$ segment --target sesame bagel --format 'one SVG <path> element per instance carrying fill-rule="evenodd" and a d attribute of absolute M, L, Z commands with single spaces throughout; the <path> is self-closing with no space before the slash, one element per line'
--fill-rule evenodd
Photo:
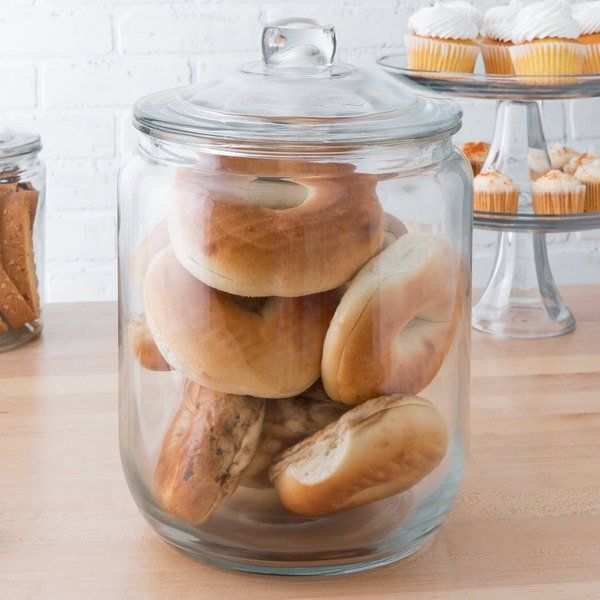
<path fill-rule="evenodd" d="M 294 396 L 310 387 L 319 378 L 323 341 L 330 321 L 340 297 L 338 290 L 296 298 L 242 298 L 214 289 L 194 277 L 180 265 L 172 248 L 168 247 L 159 253 L 150 264 L 145 278 L 144 297 L 146 320 L 156 344 L 169 364 L 187 378 L 213 389 L 232 394 L 244 394 L 268 398 L 278 398 Z"/>
<path fill-rule="evenodd" d="M 259 439 L 264 412 L 264 400 L 214 392 L 187 380 L 184 384 L 182 402 L 165 436 L 155 472 L 155 493 L 160 503 L 168 513 L 194 525 L 204 522 L 221 503 L 235 491 L 246 467 L 252 459 Z"/>
<path fill-rule="evenodd" d="M 263 297 L 269 296 L 296 297 L 333 289 L 345 283 L 380 249 L 383 235 L 382 210 L 375 192 L 376 178 L 372 175 L 356 173 L 353 165 L 316 163 L 299 160 L 271 160 L 221 156 L 199 163 L 198 169 L 180 169 L 171 198 L 169 218 L 170 236 L 180 262 L 196 277 L 211 287 L 240 296 Z"/>
<path fill-rule="evenodd" d="M 450 245 L 442 237 L 426 234 L 408 233 L 400 237 L 380 254 L 365 265 L 349 285 L 331 322 L 324 344 L 322 364 L 322 377 L 326 392 L 331 399 L 350 404 L 356 404 L 383 394 L 401 393 L 416 394 L 430 383 L 441 366 L 454 334 L 460 310 L 458 288 L 458 262 Z"/>
<path fill-rule="evenodd" d="M 437 408 L 427 400 L 413 396 L 394 395 L 375 398 L 347 412 L 330 425 L 281 454 L 271 468 L 270 476 L 282 502 L 291 511 L 299 515 L 318 516 L 334 513 L 364 505 L 410 489 L 430 473 L 442 460 L 447 450 L 447 429 Z"/>

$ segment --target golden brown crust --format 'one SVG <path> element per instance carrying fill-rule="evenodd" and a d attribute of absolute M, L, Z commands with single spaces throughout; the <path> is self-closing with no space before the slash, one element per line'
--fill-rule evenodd
<path fill-rule="evenodd" d="M 144 285 L 144 300 L 147 323 L 162 354 L 172 367 L 181 371 L 186 377 L 213 389 L 229 393 L 274 398 L 291 397 L 310 387 L 319 377 L 323 340 L 340 295 L 338 290 L 296 298 L 273 298 L 247 299 L 227 294 L 209 287 L 194 277 L 180 265 L 170 246 L 158 254 L 149 267 Z"/>
<path fill-rule="evenodd" d="M 0 236 L 2 248 L 2 262 L 5 272 L 28 303 L 36 317 L 40 315 L 40 300 L 38 292 L 38 281 L 35 266 L 31 217 L 33 204 L 37 202 L 37 192 L 30 190 L 20 190 L 11 194 L 9 198 L 4 200 L 0 212 Z"/>
<path fill-rule="evenodd" d="M 157 498 L 165 510 L 172 515 L 194 525 L 204 522 L 223 501 L 235 491 L 246 468 L 253 456 L 258 442 L 264 413 L 264 400 L 224 394 L 206 389 L 188 380 L 184 384 L 183 400 L 164 439 L 155 474 L 155 490 Z"/>
<path fill-rule="evenodd" d="M 265 415 L 260 440 L 254 457 L 244 475 L 241 484 L 249 487 L 262 488 L 270 486 L 269 475 L 269 468 L 278 454 L 305 438 L 315 433 L 340 417 L 348 409 L 345 405 L 333 402 L 327 398 L 320 382 L 295 398 L 268 400 L 265 406 Z"/>
<path fill-rule="evenodd" d="M 380 249 L 383 233 L 382 210 L 375 192 L 376 178 L 370 175 L 355 173 L 353 165 L 225 157 L 211 157 L 217 164 L 214 172 L 198 170 L 180 170 L 172 198 L 169 225 L 177 256 L 187 269 L 208 285 L 229 293 L 245 296 L 275 296 L 294 297 L 333 289 L 343 284 Z"/>
<path fill-rule="evenodd" d="M 488 143 L 481 141 L 471 142 L 463 144 L 460 148 L 467 158 L 472 168 L 474 176 L 477 176 L 481 171 L 489 152 L 490 146 Z"/>
<path fill-rule="evenodd" d="M 9 326 L 7 322 L 0 316 L 0 335 L 2 335 L 8 332 L 9 328 Z"/>
<path fill-rule="evenodd" d="M 383 394 L 405 393 L 414 394 L 426 387 L 436 375 L 451 344 L 461 309 L 458 292 L 460 279 L 458 262 L 450 245 L 442 237 L 408 232 L 362 268 L 349 285 L 339 305 L 328 329 L 323 349 L 322 376 L 326 392 L 332 399 L 349 404 L 355 404 Z"/>
<path fill-rule="evenodd" d="M 443 459 L 447 448 L 447 429 L 439 412 L 433 404 L 421 397 L 393 395 L 372 399 L 342 415 L 338 420 L 281 454 L 270 470 L 271 479 L 283 504 L 292 512 L 308 516 L 321 516 L 364 505 L 410 489 L 435 469 Z"/>
<path fill-rule="evenodd" d="M 152 371 L 167 371 L 172 370 L 170 366 L 161 354 L 143 317 L 140 317 L 130 322 L 129 328 L 131 339 L 133 355 L 139 360 L 141 366 Z"/>

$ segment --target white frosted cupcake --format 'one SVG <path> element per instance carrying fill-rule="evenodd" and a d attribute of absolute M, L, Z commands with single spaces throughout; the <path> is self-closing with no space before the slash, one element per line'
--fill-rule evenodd
<path fill-rule="evenodd" d="M 529 148 L 528 153 L 528 163 L 530 178 L 534 180 L 551 170 L 551 164 L 548 155 L 544 149 L 536 148 Z"/>
<path fill-rule="evenodd" d="M 445 2 L 445 6 L 449 7 L 455 10 L 463 13 L 467 15 L 476 26 L 478 30 L 481 30 L 483 23 L 483 14 L 477 7 L 470 3 L 463 0 L 453 0 L 448 2 Z"/>
<path fill-rule="evenodd" d="M 519 189 L 517 185 L 508 177 L 492 168 L 484 170 L 474 178 L 474 210 L 488 212 L 514 213 L 518 210 Z"/>
<path fill-rule="evenodd" d="M 563 170 L 566 165 L 574 158 L 580 154 L 577 150 L 559 143 L 554 143 L 549 145 L 548 150 L 551 162 L 552 169 Z"/>
<path fill-rule="evenodd" d="M 525 7 L 517 13 L 512 40 L 514 44 L 510 51 L 516 75 L 570 75 L 582 73 L 586 51 L 584 46 L 578 43 L 581 26 L 572 16 L 570 6 L 561 0 L 545 0 Z M 542 78 L 538 83 L 553 83 L 552 79 Z M 530 84 L 536 80 L 528 80 Z"/>
<path fill-rule="evenodd" d="M 410 17 L 408 24 L 411 34 L 404 36 L 407 49 L 407 61 L 409 68 L 420 70 L 454 72 L 472 72 L 474 67 L 479 50 L 477 41 L 478 33 L 477 27 L 464 12 L 460 12 L 439 3 L 432 6 L 422 8 Z"/>
<path fill-rule="evenodd" d="M 578 179 L 559 170 L 552 170 L 532 182 L 532 193 L 533 209 L 535 213 L 546 214 L 570 214 L 583 212 L 585 204 L 586 188 Z"/>
<path fill-rule="evenodd" d="M 513 46 L 512 39 L 516 17 L 523 5 L 517 0 L 511 0 L 510 4 L 491 8 L 485 14 L 482 29 L 482 37 L 480 47 L 484 62 L 486 72 L 492 74 L 515 74 L 509 48 Z"/>
<path fill-rule="evenodd" d="M 600 0 L 579 3 L 572 5 L 572 13 L 574 18 L 580 25 L 581 30 L 578 42 L 585 46 L 586 52 L 584 71 L 587 73 L 600 73 Z"/>
<path fill-rule="evenodd" d="M 589 163 L 593 162 L 599 158 L 599 157 L 590 150 L 590 151 L 578 154 L 570 159 L 568 163 L 562 168 L 564 172 L 570 175 L 574 175 L 577 170 L 582 166 Z"/>
<path fill-rule="evenodd" d="M 600 160 L 594 160 L 593 162 L 589 162 L 579 167 L 575 173 L 575 177 L 586 186 L 586 195 L 585 199 L 584 212 L 600 212 Z"/>

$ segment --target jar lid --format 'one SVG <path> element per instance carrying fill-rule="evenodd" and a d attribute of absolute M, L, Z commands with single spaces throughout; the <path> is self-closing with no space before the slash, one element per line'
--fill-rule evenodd
<path fill-rule="evenodd" d="M 42 147 L 40 136 L 38 134 L 19 129 L 14 129 L 0 126 L 0 159 L 35 153 L 40 151 Z"/>
<path fill-rule="evenodd" d="M 262 38 L 263 61 L 249 64 L 194 85 L 154 93 L 139 100 L 134 107 L 134 125 L 141 131 L 157 137 L 166 137 L 182 135 L 222 142 L 337 145 L 352 143 L 377 143 L 413 139 L 453 133 L 461 124 L 462 113 L 457 104 L 449 100 L 419 95 L 378 69 L 362 69 L 347 64 L 335 63 L 336 41 L 334 28 L 309 19 L 285 19 L 265 26 Z"/>

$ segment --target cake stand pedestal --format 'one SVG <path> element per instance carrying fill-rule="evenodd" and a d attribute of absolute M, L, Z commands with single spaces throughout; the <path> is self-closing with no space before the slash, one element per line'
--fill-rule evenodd
<path fill-rule="evenodd" d="M 550 215 L 533 213 L 531 197 L 531 182 L 551 168 L 539 110 L 539 100 L 584 98 L 600 96 L 600 75 L 519 78 L 514 76 L 416 71 L 405 68 L 405 56 L 391 55 L 380 58 L 378 62 L 388 73 L 411 84 L 447 95 L 494 100 L 498 102 L 493 139 L 484 169 L 492 167 L 511 178 L 520 188 L 518 213 L 473 212 L 473 227 L 499 232 L 495 262 L 488 284 L 472 309 L 472 325 L 476 329 L 497 335 L 518 338 L 539 338 L 557 336 L 571 331 L 575 326 L 575 318 L 561 296 L 553 277 L 548 258 L 546 234 L 600 228 L 600 213 Z"/>

